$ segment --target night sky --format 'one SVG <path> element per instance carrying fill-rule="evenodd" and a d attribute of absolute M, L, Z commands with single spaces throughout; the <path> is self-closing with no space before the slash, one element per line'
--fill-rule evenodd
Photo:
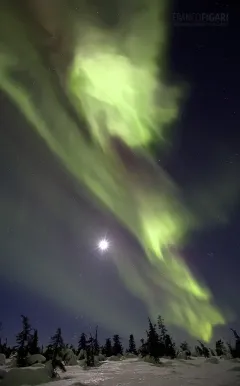
<path fill-rule="evenodd" d="M 82 332 L 99 325 L 101 339 L 117 331 L 124 337 L 127 333 L 136 332 L 137 336 L 144 335 L 148 315 L 143 305 L 128 293 L 118 277 L 109 255 L 100 257 L 94 246 L 97 240 L 106 234 L 123 241 L 133 248 L 137 248 L 126 231 L 109 215 L 92 206 L 89 202 L 86 192 L 82 189 L 81 194 L 43 142 L 31 130 L 17 109 L 1 93 L 0 116 L 0 182 L 0 217 L 0 319 L 3 324 L 3 337 L 7 336 L 10 343 L 14 343 L 14 336 L 20 327 L 20 313 L 29 316 L 33 326 L 39 329 L 41 341 L 45 344 L 58 326 L 62 327 L 65 340 L 74 344 Z M 184 26 L 172 24 L 169 64 L 174 77 L 189 84 L 189 94 L 183 105 L 180 118 L 173 126 L 174 138 L 165 154 L 156 143 L 156 162 L 160 163 L 183 189 L 188 191 L 193 183 L 203 185 L 209 172 L 221 175 L 221 170 L 231 172 L 239 164 L 240 148 L 238 96 L 239 86 L 239 60 L 235 31 L 234 11 L 227 6 L 217 2 L 211 9 L 202 1 L 196 2 L 193 9 L 185 2 L 177 3 L 173 12 L 229 12 L 229 23 L 225 26 Z M 184 257 L 193 271 L 203 278 L 212 291 L 218 306 L 228 306 L 238 318 L 231 326 L 240 326 L 240 306 L 238 296 L 240 292 L 239 274 L 240 232 L 240 206 L 234 205 L 228 225 L 205 230 L 193 236 L 183 252 Z M 104 321 L 87 315 L 80 303 L 78 312 L 53 301 L 47 292 L 43 295 L 16 280 L 17 275 L 12 275 L 12 270 L 25 272 L 26 284 L 30 273 L 26 262 L 30 257 L 38 261 L 39 266 L 44 265 L 44 259 L 52 261 L 52 272 L 40 278 L 49 287 L 50 282 L 57 282 L 59 287 L 59 298 L 64 293 L 68 296 L 68 288 L 71 284 L 62 282 L 55 269 L 59 262 L 63 263 L 70 276 L 75 275 L 88 284 L 89 290 L 84 296 L 95 302 L 100 314 L 104 314 L 106 303 L 111 310 L 111 304 L 118 302 L 120 313 L 126 315 L 125 328 L 113 323 L 116 315 L 108 315 L 112 320 L 111 327 L 104 326 Z M 220 330 L 224 337 L 229 335 L 226 328 Z"/>

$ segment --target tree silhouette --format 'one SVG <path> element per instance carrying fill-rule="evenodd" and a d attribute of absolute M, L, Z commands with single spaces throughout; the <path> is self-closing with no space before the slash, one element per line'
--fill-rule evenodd
<path fill-rule="evenodd" d="M 196 348 L 195 349 L 197 356 L 203 356 L 203 352 L 202 348 L 198 345 L 194 347 Z"/>
<path fill-rule="evenodd" d="M 209 349 L 212 356 L 216 356 L 214 350 L 210 348 L 211 349 Z"/>
<path fill-rule="evenodd" d="M 164 342 L 165 337 L 167 333 L 167 331 L 166 327 L 164 323 L 164 319 L 159 315 L 157 320 L 157 324 L 159 332 L 159 336 Z"/>
<path fill-rule="evenodd" d="M 94 366 L 94 355 L 95 343 L 95 339 L 93 338 L 91 334 L 90 334 L 89 338 L 86 342 L 86 363 L 88 367 L 90 367 Z"/>
<path fill-rule="evenodd" d="M 130 334 L 129 339 L 129 347 L 127 351 L 127 352 L 137 355 L 136 345 L 135 342 L 133 334 Z"/>
<path fill-rule="evenodd" d="M 166 350 L 167 350 L 166 345 L 168 346 L 174 343 L 169 342 L 171 341 L 171 339 L 167 332 L 167 330 L 164 323 L 164 319 L 159 315 L 157 321 L 158 328 L 159 332 L 159 344 L 158 342 L 159 348 L 159 357 L 161 357 L 165 355 L 167 355 Z M 168 349 L 173 352 L 174 350 L 171 350 L 169 347 Z M 168 334 L 168 338 L 167 336 Z M 171 348 L 173 349 L 173 347 Z"/>
<path fill-rule="evenodd" d="M 159 358 L 159 337 L 156 330 L 156 325 L 153 325 L 149 317 L 149 328 L 147 332 L 147 339 L 146 344 L 147 350 L 149 355 L 155 359 Z"/>
<path fill-rule="evenodd" d="M 87 342 L 86 344 L 87 340 L 86 335 L 85 333 L 82 333 L 79 340 L 78 345 L 78 352 L 79 354 L 81 350 L 85 350 L 84 351 L 86 350 Z"/>
<path fill-rule="evenodd" d="M 98 325 L 96 328 L 94 342 L 94 354 L 95 356 L 99 355 L 100 347 L 99 349 L 98 334 Z"/>
<path fill-rule="evenodd" d="M 233 349 L 233 353 L 235 358 L 240 358 L 240 336 L 238 335 L 237 331 L 231 328 L 232 333 L 233 332 L 235 339 L 235 348 Z"/>
<path fill-rule="evenodd" d="M 198 341 L 200 345 L 202 351 L 202 355 L 206 358 L 209 358 L 210 357 L 210 353 L 208 348 L 200 341 Z"/>
<path fill-rule="evenodd" d="M 61 352 L 64 347 L 64 343 L 63 341 L 61 328 L 57 328 L 55 335 L 52 336 L 50 341 L 49 348 L 52 349 L 52 355 L 53 360 L 55 360 L 57 356 L 61 356 Z"/>
<path fill-rule="evenodd" d="M 230 343 L 227 343 L 227 345 L 229 352 L 232 357 L 232 358 L 236 358 L 236 351 L 235 350 Z"/>
<path fill-rule="evenodd" d="M 38 343 L 40 342 L 38 342 L 39 340 L 38 335 L 38 331 L 35 329 L 30 342 L 29 345 L 29 350 L 30 354 L 38 354 L 40 353 L 40 349 Z"/>
<path fill-rule="evenodd" d="M 23 367 L 27 365 L 27 356 L 29 352 L 30 344 L 32 340 L 32 335 L 31 333 L 32 329 L 27 316 L 21 315 L 22 321 L 22 331 L 16 336 L 17 348 L 17 364 L 19 367 Z"/>
<path fill-rule="evenodd" d="M 118 334 L 115 334 L 113 337 L 113 344 L 112 351 L 113 355 L 122 355 L 123 353 L 123 348 L 121 343 L 120 338 Z"/>
<path fill-rule="evenodd" d="M 215 347 L 217 356 L 221 356 L 225 354 L 226 354 L 226 349 L 224 345 L 224 342 L 220 339 L 217 341 L 216 342 Z"/>
<path fill-rule="evenodd" d="M 142 357 L 146 357 L 148 355 L 148 351 L 147 342 L 145 342 L 145 341 L 142 337 L 141 341 L 140 339 L 141 345 L 139 349 L 139 353 Z"/>
<path fill-rule="evenodd" d="M 109 357 L 113 355 L 112 343 L 110 338 L 107 338 L 104 346 L 104 354 L 107 356 L 105 357 Z"/>
<path fill-rule="evenodd" d="M 175 344 L 172 339 L 170 335 L 168 334 L 166 334 L 165 339 L 165 355 L 173 359 L 176 358 L 176 353 Z"/>
<path fill-rule="evenodd" d="M 180 346 L 181 351 L 185 351 L 189 357 L 190 355 L 191 357 L 191 351 L 189 346 L 187 342 L 185 341 L 181 343 Z"/>

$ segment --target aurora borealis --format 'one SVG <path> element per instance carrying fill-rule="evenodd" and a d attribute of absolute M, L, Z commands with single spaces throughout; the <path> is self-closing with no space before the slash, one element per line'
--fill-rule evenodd
<path fill-rule="evenodd" d="M 150 151 L 150 145 L 157 141 L 164 147 L 166 143 L 166 131 L 177 119 L 183 107 L 184 88 L 178 85 L 168 85 L 165 73 L 167 49 L 169 42 L 169 27 L 166 21 L 169 9 L 162 3 L 158 10 L 157 2 L 153 0 L 147 3 L 142 2 L 143 10 L 133 9 L 128 19 L 124 12 L 118 25 L 109 29 L 103 26 L 96 16 L 92 17 L 92 9 L 82 3 L 84 18 L 79 12 L 68 13 L 72 23 L 70 62 L 63 66 L 64 50 L 60 59 L 55 55 L 48 60 L 55 66 L 54 76 L 43 59 L 39 40 L 40 32 L 30 23 L 23 23 L 23 18 L 12 2 L 1 14 L 1 36 L 0 87 L 10 98 L 27 120 L 35 134 L 42 139 L 54 158 L 63 165 L 78 194 L 83 186 L 89 201 L 101 211 L 108 213 L 139 244 L 139 249 L 117 243 L 112 252 L 112 259 L 122 283 L 130 293 L 144 304 L 150 316 L 154 318 L 161 310 L 167 323 L 183 328 L 194 337 L 209 341 L 212 335 L 212 327 L 228 322 L 224 311 L 216 306 L 210 290 L 193 275 L 181 255 L 181 250 L 191 241 L 192 233 L 215 224 L 219 216 L 227 218 L 230 210 L 235 204 L 239 189 L 234 177 L 222 169 L 212 178 L 208 187 L 200 185 L 191 190 L 186 197 L 174 180 L 161 166 L 157 165 Z M 105 324 L 109 322 L 95 302 L 87 301 L 80 293 L 87 284 L 87 277 L 79 282 L 64 269 L 64 260 L 59 263 L 55 284 L 50 278 L 56 262 L 46 257 L 43 266 L 39 256 L 34 256 L 34 265 L 40 267 L 49 284 L 44 286 L 40 275 L 29 282 L 28 286 L 77 313 L 80 303 L 87 314 Z M 74 205 L 69 202 L 69 211 L 65 213 L 66 225 L 73 229 Z M 59 296 L 57 281 L 64 283 L 68 289 L 64 295 Z M 25 272 L 14 272 L 17 281 L 27 283 Z M 118 328 L 123 323 L 118 315 L 109 321 Z M 113 299 L 108 301 L 109 310 L 115 309 Z M 211 198 L 217 188 L 218 196 L 213 203 Z M 82 232 L 89 236 L 90 228 Z M 61 217 L 61 211 L 59 206 L 57 215 Z M 72 115 L 67 104 L 71 106 Z"/>

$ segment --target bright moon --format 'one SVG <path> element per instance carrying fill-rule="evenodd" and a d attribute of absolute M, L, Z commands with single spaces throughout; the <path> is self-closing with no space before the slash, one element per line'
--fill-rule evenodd
<path fill-rule="evenodd" d="M 102 251 L 106 251 L 109 247 L 109 242 L 105 239 L 103 239 L 99 241 L 98 248 Z"/>

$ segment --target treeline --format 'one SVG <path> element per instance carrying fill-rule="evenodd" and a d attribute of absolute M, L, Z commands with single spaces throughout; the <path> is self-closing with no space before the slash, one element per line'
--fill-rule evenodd
<path fill-rule="evenodd" d="M 186 341 L 182 342 L 178 348 L 166 327 L 163 318 L 159 315 L 156 325 L 148 318 L 148 328 L 146 331 L 146 337 L 140 340 L 140 346 L 137 348 L 133 333 L 129 337 L 128 347 L 124 349 L 120 336 L 116 334 L 106 339 L 104 344 L 100 345 L 98 337 L 98 328 L 97 326 L 94 335 L 82 333 L 79 338 L 77 347 L 65 343 L 62 334 L 61 328 L 57 328 L 56 332 L 51 338 L 48 345 L 45 347 L 39 345 L 39 338 L 37 329 L 32 328 L 28 317 L 22 315 L 22 329 L 16 336 L 16 345 L 11 347 L 8 345 L 7 340 L 3 343 L 0 336 L 0 352 L 8 358 L 15 355 L 17 366 L 22 367 L 29 365 L 28 357 L 37 354 L 41 354 L 48 360 L 54 361 L 61 367 L 62 362 L 66 363 L 66 359 L 71 351 L 77 359 L 86 361 L 87 367 L 94 366 L 96 362 L 96 358 L 102 357 L 102 361 L 106 358 L 124 356 L 140 356 L 145 359 L 147 357 L 158 364 L 160 357 L 168 357 L 173 359 L 177 357 L 185 359 L 193 355 L 206 357 L 215 356 L 230 356 L 234 358 L 240 358 L 240 337 L 235 330 L 232 330 L 236 342 L 233 346 L 229 343 L 226 344 L 221 340 L 216 341 L 214 349 L 207 347 L 201 340 L 192 350 Z"/>

